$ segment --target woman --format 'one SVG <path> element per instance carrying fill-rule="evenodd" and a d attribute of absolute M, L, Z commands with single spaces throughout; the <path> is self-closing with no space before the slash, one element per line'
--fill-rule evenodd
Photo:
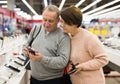
<path fill-rule="evenodd" d="M 105 80 L 103 71 L 102 67 L 106 65 L 108 63 L 108 59 L 104 50 L 101 43 L 97 37 L 88 31 L 82 28 L 80 28 L 80 26 L 82 22 L 82 14 L 79 8 L 77 8 L 73 6 L 69 7 L 68 7 L 62 10 L 60 14 L 61 15 L 61 19 L 62 23 L 63 31 L 70 34 L 71 36 L 72 49 L 71 52 L 71 60 L 73 64 L 79 64 L 76 66 L 77 70 L 76 72 L 70 75 L 71 77 L 72 84 L 105 84 Z"/>

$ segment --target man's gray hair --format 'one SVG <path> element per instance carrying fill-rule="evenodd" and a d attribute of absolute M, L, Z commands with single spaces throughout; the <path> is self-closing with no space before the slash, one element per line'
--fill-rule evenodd
<path fill-rule="evenodd" d="M 48 9 L 50 11 L 56 12 L 57 13 L 57 17 L 59 17 L 59 14 L 60 12 L 57 6 L 53 5 L 48 5 L 48 6 L 44 8 L 43 13 L 44 11 L 44 10 Z"/>

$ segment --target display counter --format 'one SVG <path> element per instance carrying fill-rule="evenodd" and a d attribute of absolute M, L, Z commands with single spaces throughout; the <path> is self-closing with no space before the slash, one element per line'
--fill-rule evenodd
<path fill-rule="evenodd" d="M 108 66 L 112 69 L 117 71 L 120 72 L 120 50 L 118 49 L 113 49 L 112 47 L 104 46 L 104 48 L 107 54 L 109 59 L 109 63 Z"/>
<path fill-rule="evenodd" d="M 28 80 L 26 69 L 21 70 L 18 74 L 17 72 L 16 75 L 12 77 L 10 78 L 12 79 L 8 80 L 9 81 L 5 84 L 27 84 Z"/>
<path fill-rule="evenodd" d="M 26 36 L 24 35 L 19 35 L 21 36 L 14 37 L 4 38 L 4 44 L 2 48 L 0 48 L 0 84 L 27 84 L 28 80 L 29 80 L 27 72 L 25 68 L 24 62 L 26 59 L 26 58 L 22 53 L 22 49 L 26 42 Z"/>

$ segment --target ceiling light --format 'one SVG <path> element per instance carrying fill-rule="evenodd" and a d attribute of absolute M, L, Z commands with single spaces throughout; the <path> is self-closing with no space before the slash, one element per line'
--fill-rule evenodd
<path fill-rule="evenodd" d="M 120 9 L 108 12 L 104 14 L 98 15 L 97 16 L 93 16 L 97 18 L 105 18 L 110 16 L 112 19 L 113 15 L 117 14 L 118 15 L 118 14 L 120 15 Z M 111 17 L 112 16 L 112 17 Z"/>
<path fill-rule="evenodd" d="M 66 0 L 62 0 L 62 1 L 59 7 L 59 10 L 61 10 Z"/>
<path fill-rule="evenodd" d="M 6 4 L 8 2 L 6 1 L 0 1 L 0 4 Z"/>
<path fill-rule="evenodd" d="M 7 5 L 2 5 L 2 8 L 7 8 Z"/>
<path fill-rule="evenodd" d="M 34 15 L 38 15 L 34 9 L 25 1 L 27 0 L 22 0 L 23 3 L 32 11 Z"/>
<path fill-rule="evenodd" d="M 44 0 L 44 4 L 46 8 L 48 4 L 47 0 Z"/>
<path fill-rule="evenodd" d="M 17 15 L 18 15 L 27 19 L 31 19 L 31 16 L 25 12 L 21 11 L 16 11 Z"/>
<path fill-rule="evenodd" d="M 84 1 L 87 1 L 85 0 L 80 0 L 75 6 L 75 7 L 79 7 Z"/>
<path fill-rule="evenodd" d="M 42 20 L 42 15 L 34 15 L 33 18 L 35 20 Z"/>
<path fill-rule="evenodd" d="M 81 9 L 82 12 L 88 9 L 101 1 L 102 0 L 97 0 L 87 6 L 85 8 Z"/>
<path fill-rule="evenodd" d="M 90 15 L 94 16 L 99 15 L 107 12 L 112 11 L 118 8 L 120 8 L 120 5 L 119 5 L 106 9 L 103 10 L 95 13 Z"/>
<path fill-rule="evenodd" d="M 114 4 L 120 1 L 120 0 L 115 0 L 113 1 L 108 3 L 99 7 L 92 10 L 86 13 L 83 14 L 88 15 L 100 10 L 106 7 Z"/>
<path fill-rule="evenodd" d="M 21 11 L 21 9 L 19 8 L 14 8 L 15 11 Z"/>
<path fill-rule="evenodd" d="M 120 13 L 115 13 L 111 15 L 106 15 L 105 18 L 113 18 L 120 19 L 120 15 L 119 17 Z M 119 10 L 119 12 L 120 12 L 120 11 Z"/>

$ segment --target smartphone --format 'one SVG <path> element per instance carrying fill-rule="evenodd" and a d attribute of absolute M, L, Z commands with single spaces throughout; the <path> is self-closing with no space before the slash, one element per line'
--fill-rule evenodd
<path fill-rule="evenodd" d="M 27 48 L 28 50 L 31 54 L 35 55 L 35 51 L 30 48 Z"/>
<path fill-rule="evenodd" d="M 17 61 L 13 61 L 17 64 L 23 66 L 23 64 Z"/>
<path fill-rule="evenodd" d="M 6 66 L 6 67 L 11 69 L 12 70 L 17 71 L 15 72 L 19 72 L 21 71 L 17 68 L 13 66 L 5 64 L 4 66 Z"/>
<path fill-rule="evenodd" d="M 74 71 L 75 73 L 77 69 L 75 68 L 73 69 L 72 69 L 67 73 L 70 75 L 74 73 Z"/>
<path fill-rule="evenodd" d="M 70 75 L 77 71 L 77 70 L 76 66 L 80 63 L 73 64 L 72 62 L 71 66 L 72 64 L 72 69 L 69 69 L 71 70 L 67 73 Z"/>

